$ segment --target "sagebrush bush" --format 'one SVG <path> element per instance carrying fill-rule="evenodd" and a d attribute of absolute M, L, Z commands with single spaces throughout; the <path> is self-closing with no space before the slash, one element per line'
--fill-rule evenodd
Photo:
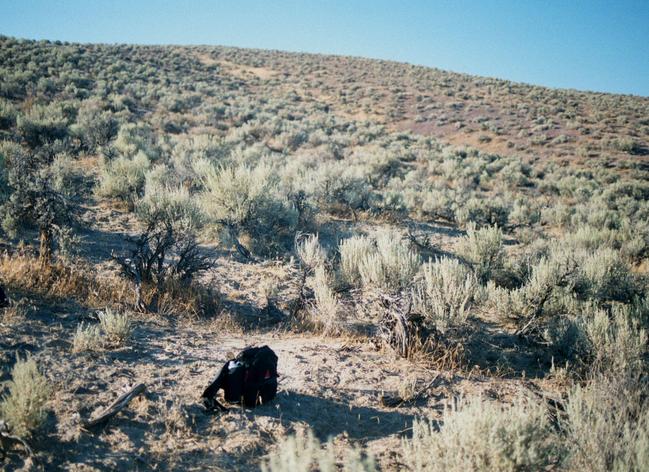
<path fill-rule="evenodd" d="M 68 132 L 68 119 L 64 114 L 63 107 L 55 103 L 52 106 L 46 106 L 36 105 L 26 114 L 22 115 L 18 115 L 16 125 L 17 129 L 29 147 L 33 149 L 51 142 L 65 138 Z"/>
<path fill-rule="evenodd" d="M 299 240 L 296 246 L 296 251 L 300 261 L 306 269 L 313 270 L 318 267 L 323 265 L 325 262 L 327 257 L 326 252 L 319 243 L 318 234 L 314 235 L 309 235 Z"/>
<path fill-rule="evenodd" d="M 647 331 L 642 327 L 639 320 L 634 317 L 629 307 L 622 305 L 614 305 L 610 313 L 602 309 L 589 310 L 581 316 L 581 322 L 589 343 L 589 348 L 592 358 L 593 367 L 596 371 L 614 373 L 618 375 L 625 373 L 639 372 L 646 368 L 647 340 Z"/>
<path fill-rule="evenodd" d="M 419 280 L 415 289 L 414 297 L 415 301 L 414 308 L 419 311 L 431 322 L 441 328 L 447 325 L 465 321 L 475 297 L 478 286 L 477 280 L 474 274 L 457 260 L 448 258 L 443 258 L 433 262 L 429 262 L 423 265 L 420 271 Z"/>
<path fill-rule="evenodd" d="M 497 226 L 492 226 L 476 229 L 475 226 L 470 226 L 467 231 L 467 235 L 460 241 L 457 248 L 458 254 L 473 265 L 475 271 L 479 281 L 485 283 L 503 269 L 505 254 L 503 243 L 503 235 L 501 230 Z"/>
<path fill-rule="evenodd" d="M 99 319 L 99 324 L 103 335 L 108 343 L 114 346 L 119 346 L 124 344 L 131 336 L 133 329 L 132 321 L 127 313 L 122 313 L 108 308 L 98 315 Z"/>
<path fill-rule="evenodd" d="M 235 167 L 216 168 L 208 164 L 201 167 L 202 178 L 205 189 L 202 199 L 206 213 L 216 225 L 220 226 L 235 245 L 241 246 L 240 236 L 247 236 L 251 241 L 248 249 L 261 254 L 272 254 L 284 247 L 295 231 L 297 223 L 297 211 L 290 206 L 289 202 L 278 193 L 276 179 L 267 165 L 259 165 L 253 168 L 242 165 Z"/>
<path fill-rule="evenodd" d="M 102 109 L 101 102 L 94 100 L 88 100 L 83 102 L 79 109 L 75 125 L 71 129 L 72 133 L 80 139 L 83 146 L 86 151 L 92 153 L 102 146 L 108 144 L 111 139 L 117 135 L 119 128 L 119 124 L 111 112 Z"/>
<path fill-rule="evenodd" d="M 456 407 L 446 407 L 441 421 L 414 420 L 412 439 L 402 439 L 404 463 L 414 472 L 442 471 L 446 472 L 483 471 L 499 471 L 548 470 L 559 462 L 559 441 L 551 425 L 543 405 L 519 399 L 511 406 L 505 406 L 476 397 L 459 403 Z"/>
<path fill-rule="evenodd" d="M 360 267 L 362 263 L 370 254 L 374 252 L 374 244 L 370 238 L 363 236 L 353 236 L 343 240 L 339 243 L 340 263 L 340 271 L 342 279 L 353 286 L 360 286 L 362 282 L 360 271 Z"/>
<path fill-rule="evenodd" d="M 412 282 L 421 264 L 418 254 L 410 248 L 399 233 L 393 230 L 379 230 L 373 236 L 374 248 L 364 258 L 360 259 L 358 270 L 363 287 L 373 287 L 390 290 L 398 290 L 408 287 Z"/>
<path fill-rule="evenodd" d="M 100 349 L 103 344 L 103 339 L 100 327 L 95 325 L 86 325 L 82 322 L 77 328 L 74 334 L 72 342 L 72 351 L 77 353 L 87 351 L 94 351 Z"/>
<path fill-rule="evenodd" d="M 343 452 L 343 462 L 339 467 L 331 440 L 323 446 L 314 436 L 310 430 L 300 434 L 289 435 L 279 443 L 278 450 L 262 463 L 261 468 L 263 472 L 309 472 L 316 470 L 323 472 L 377 472 L 374 457 L 370 455 L 364 455 L 359 448 L 347 447 Z"/>
<path fill-rule="evenodd" d="M 503 203 L 495 199 L 470 198 L 469 200 L 460 206 L 455 212 L 455 219 L 460 224 L 479 228 L 493 226 L 503 227 L 507 224 L 509 216 L 509 208 Z"/>
<path fill-rule="evenodd" d="M 146 174 L 151 166 L 151 162 L 145 153 L 139 152 L 131 158 L 125 156 L 121 156 L 109 160 L 105 159 L 101 171 L 97 193 L 99 196 L 124 200 L 132 204 L 143 192 L 145 184 Z"/>
<path fill-rule="evenodd" d="M 42 426 L 46 418 L 46 403 L 50 400 L 51 387 L 48 381 L 39 370 L 36 361 L 32 358 L 22 359 L 18 358 L 11 371 L 11 379 L 8 383 L 8 393 L 0 403 L 0 416 L 7 422 L 13 433 L 19 436 L 29 436 Z"/>
<path fill-rule="evenodd" d="M 339 323 L 338 317 L 340 309 L 340 304 L 336 295 L 332 289 L 328 274 L 324 265 L 318 265 L 315 269 L 315 273 L 310 282 L 311 288 L 313 289 L 315 300 L 316 316 L 317 324 L 322 326 L 325 333 L 333 333 Z"/>
<path fill-rule="evenodd" d="M 638 293 L 635 279 L 627 263 L 622 260 L 619 252 L 609 248 L 604 248 L 596 251 L 585 258 L 581 264 L 577 290 L 581 292 L 583 296 L 601 301 L 615 301 L 628 302 Z"/>
<path fill-rule="evenodd" d="M 561 423 L 566 433 L 566 443 L 569 449 L 568 465 L 571 470 L 587 470 L 595 472 L 613 471 L 618 472 L 632 471 L 637 472 L 649 470 L 649 409 L 647 409 L 646 388 L 645 382 L 636 376 L 618 375 L 597 377 L 585 386 L 577 386 L 570 392 L 566 408 L 566 419 Z"/>

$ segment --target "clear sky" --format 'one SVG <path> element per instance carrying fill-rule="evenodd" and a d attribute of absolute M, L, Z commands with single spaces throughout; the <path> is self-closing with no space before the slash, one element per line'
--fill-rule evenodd
<path fill-rule="evenodd" d="M 160 44 L 208 44 L 351 55 L 396 60 L 456 71 L 548 86 L 633 94 L 649 96 L 649 0 L 513 0 L 509 1 L 357 0 L 305 1 L 291 0 L 184 0 L 0 0 L 0 34 L 31 39 L 53 39 L 81 42 Z"/>

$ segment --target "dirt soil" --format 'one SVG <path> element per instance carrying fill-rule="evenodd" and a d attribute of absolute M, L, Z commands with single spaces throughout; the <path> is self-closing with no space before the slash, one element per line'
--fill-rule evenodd
<path fill-rule="evenodd" d="M 337 448 L 351 443 L 363 445 L 376 455 L 383 470 L 399 470 L 400 439 L 410 434 L 414 417 L 439 417 L 445 406 L 466 395 L 479 394 L 504 402 L 521 393 L 543 390 L 543 371 L 530 381 L 524 375 L 536 361 L 497 329 L 478 346 L 488 364 L 499 360 L 488 358 L 491 353 L 510 366 L 522 365 L 502 376 L 484 375 L 479 368 L 440 372 L 423 362 L 406 360 L 376 346 L 369 338 L 327 337 L 289 331 L 286 324 L 269 319 L 262 288 L 264 282 L 277 286 L 276 309 L 285 318 L 287 301 L 295 297 L 297 278 L 289 261 L 245 262 L 232 253 L 208 246 L 217 262 L 202 280 L 223 294 L 223 312 L 210 320 L 135 314 L 133 338 L 124 347 L 88 353 L 72 353 L 72 336 L 81 322 L 97 322 L 97 312 L 68 300 L 55 302 L 24 294 L 11 294 L 15 297 L 28 296 L 31 306 L 18 318 L 0 317 L 0 382 L 6 381 L 17 354 L 31 353 L 54 387 L 47 424 L 30 442 L 36 454 L 31 459 L 14 450 L 1 466 L 8 470 L 255 470 L 286 434 L 310 428 L 322 442 L 332 437 Z M 279 356 L 280 387 L 275 401 L 252 410 L 233 406 L 227 413 L 206 413 L 199 397 L 224 363 L 246 346 L 268 344 Z M 87 225 L 81 247 L 82 256 L 102 271 L 111 271 L 110 254 L 124 249 L 125 237 L 137 230 L 130 214 L 93 205 L 84 216 Z M 102 428 L 87 432 L 80 425 L 137 383 L 145 383 L 146 391 Z M 406 387 L 417 391 L 437 377 L 433 387 L 419 400 L 394 407 L 383 406 L 382 395 L 395 395 Z M 448 248 L 461 233 L 440 227 L 426 229 L 435 243 Z M 338 221 L 335 234 L 323 226 L 322 239 L 333 244 L 348 228 Z"/>
<path fill-rule="evenodd" d="M 416 384 L 418 388 L 428 383 L 438 372 L 377 349 L 371 343 L 292 334 L 276 330 L 253 334 L 234 334 L 223 332 L 218 323 L 139 319 L 131 344 L 120 349 L 91 354 L 71 354 L 71 339 L 75 328 L 87 315 L 68 312 L 68 307 L 60 306 L 42 310 L 35 309 L 21 322 L 1 326 L 0 352 L 2 363 L 12 363 L 15 352 L 32 352 L 56 388 L 51 403 L 52 412 L 45 428 L 50 434 L 32 439 L 37 456 L 26 460 L 17 454 L 11 454 L 5 468 L 85 470 L 258 470 L 260 462 L 277 440 L 287 433 L 309 427 L 322 440 L 332 437 L 341 445 L 348 442 L 364 444 L 378 455 L 383 466 L 395 468 L 400 437 L 409 434 L 413 418 L 420 416 L 438 416 L 448 402 L 468 393 L 479 393 L 503 400 L 529 386 L 527 382 L 441 372 L 435 386 L 423 400 L 393 408 L 383 406 L 380 399 L 383 394 L 395 394 L 403 383 Z M 200 395 L 225 361 L 246 346 L 268 344 L 279 356 L 280 387 L 278 396 L 272 403 L 250 410 L 235 406 L 227 413 L 206 414 L 200 402 Z M 83 431 L 79 423 L 107 405 L 128 388 L 139 382 L 146 384 L 147 391 L 101 429 L 94 431 Z"/>

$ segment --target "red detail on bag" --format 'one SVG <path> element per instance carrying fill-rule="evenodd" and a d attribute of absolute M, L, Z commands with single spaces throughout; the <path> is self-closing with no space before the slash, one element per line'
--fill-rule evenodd
<path fill-rule="evenodd" d="M 265 374 L 264 379 L 269 379 L 271 376 L 270 370 L 267 369 Z"/>

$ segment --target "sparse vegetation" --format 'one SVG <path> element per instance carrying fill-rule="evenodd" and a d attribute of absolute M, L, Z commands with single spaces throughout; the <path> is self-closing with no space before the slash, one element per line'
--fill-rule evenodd
<path fill-rule="evenodd" d="M 175 47 L 79 44 L 0 38 L 0 282 L 12 302 L 0 310 L 0 378 L 6 379 L 0 412 L 13 433 L 26 437 L 37 453 L 33 463 L 49 468 L 132 468 L 134 463 L 157 469 L 292 470 L 647 470 L 646 396 L 649 314 L 649 176 L 646 158 L 649 141 L 646 98 L 543 88 L 384 61 L 208 46 Z M 278 345 L 282 382 L 277 400 L 258 411 L 210 416 L 199 414 L 193 398 L 235 348 L 249 343 Z M 151 392 L 129 405 L 99 437 L 76 427 L 78 422 L 137 377 Z M 0 467 L 30 468 L 13 449 Z M 34 352 L 8 370 L 16 353 Z M 45 421 L 46 406 L 53 410 L 56 421 Z"/>

